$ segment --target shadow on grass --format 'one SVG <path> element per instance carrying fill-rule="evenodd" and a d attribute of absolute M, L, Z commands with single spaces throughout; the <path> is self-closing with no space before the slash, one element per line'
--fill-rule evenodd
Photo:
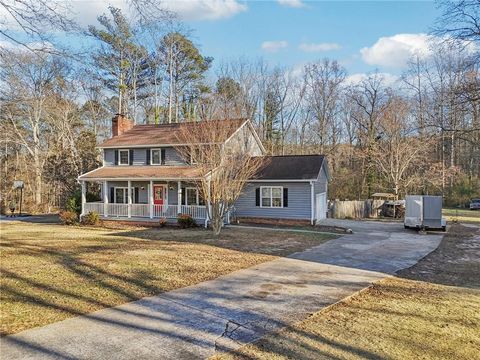
<path fill-rule="evenodd" d="M 268 316 L 253 308 L 238 307 L 235 301 L 223 301 L 227 297 L 238 299 L 245 294 L 226 294 L 224 289 L 211 290 L 191 302 L 174 292 L 150 298 L 144 298 L 134 303 L 108 309 L 104 312 L 95 312 L 86 314 L 66 301 L 56 301 L 56 298 L 73 299 L 98 308 L 112 306 L 109 302 L 103 301 L 101 297 L 81 294 L 31 279 L 11 271 L 2 270 L 2 276 L 18 286 L 5 286 L 1 289 L 2 297 L 20 303 L 31 304 L 39 308 L 50 309 L 74 316 L 83 315 L 82 322 L 88 325 L 67 333 L 61 333 L 61 323 L 39 330 L 48 332 L 40 336 L 40 341 L 27 332 L 5 337 L 1 340 L 3 350 L 8 343 L 10 354 L 28 355 L 35 354 L 67 359 L 76 358 L 76 339 L 94 343 L 99 337 L 109 341 L 109 336 L 119 331 L 135 331 L 135 336 L 144 337 L 155 336 L 157 345 L 177 343 L 181 345 L 171 348 L 182 352 L 176 354 L 178 358 L 187 357 L 198 357 L 200 351 L 210 352 L 213 346 L 219 351 L 235 351 L 239 342 L 253 341 L 270 332 L 289 326 L 288 322 Z M 127 302 L 138 298 L 138 292 L 161 294 L 165 289 L 160 285 L 152 286 L 150 274 L 138 272 L 127 276 L 116 274 L 107 267 L 96 266 L 81 258 L 87 254 L 94 254 L 116 249 L 120 246 L 119 241 L 101 245 L 83 246 L 75 251 L 68 250 L 64 251 L 40 244 L 16 241 L 6 242 L 2 246 L 18 249 L 21 254 L 40 257 L 49 256 L 58 266 L 87 283 L 95 284 L 101 291 L 107 291 Z M 224 232 L 222 238 L 214 238 L 211 233 L 203 230 L 194 230 L 181 240 L 172 236 L 177 230 L 162 232 L 150 229 L 111 233 L 112 237 L 118 236 L 165 242 L 165 248 L 171 243 L 200 243 L 240 251 L 272 254 L 271 248 L 275 248 L 276 254 L 288 254 L 299 250 L 298 246 L 284 241 L 286 245 L 279 244 L 277 231 L 266 241 L 264 231 L 261 236 L 253 233 L 245 239 L 238 239 L 238 232 Z M 376 353 L 344 343 L 295 329 L 298 335 L 315 342 L 339 349 L 351 355 L 374 359 L 381 359 Z M 305 349 L 312 357 L 324 355 L 317 348 L 297 339 L 289 339 L 289 350 L 278 346 L 271 351 L 298 359 L 303 353 L 295 352 L 295 348 Z M 344 287 L 355 291 L 359 284 L 348 277 L 335 281 L 326 281 L 320 277 L 310 279 L 311 283 L 328 287 Z M 266 296 L 258 300 L 273 309 L 282 304 L 282 299 Z M 43 291 L 48 295 L 42 298 L 21 290 L 26 287 Z M 227 288 L 245 288 L 252 279 L 240 279 L 244 283 L 228 284 Z M 302 246 L 318 245 L 326 239 L 322 237 Z M 229 323 L 234 323 L 235 329 L 227 331 Z"/>

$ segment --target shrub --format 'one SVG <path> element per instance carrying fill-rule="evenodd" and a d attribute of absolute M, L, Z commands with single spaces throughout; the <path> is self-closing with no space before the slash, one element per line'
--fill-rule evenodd
<path fill-rule="evenodd" d="M 76 212 L 79 216 L 81 212 L 81 192 L 80 190 L 76 190 L 67 200 L 65 206 L 66 211 Z M 86 201 L 88 202 L 101 201 L 100 197 L 96 194 L 95 193 L 87 192 L 86 195 Z"/>
<path fill-rule="evenodd" d="M 85 225 L 96 225 L 98 224 L 100 220 L 99 215 L 97 212 L 93 211 L 94 212 L 90 212 L 82 217 L 82 224 Z"/>
<path fill-rule="evenodd" d="M 77 223 L 78 221 L 78 216 L 76 212 L 70 211 L 64 211 L 60 213 L 60 219 L 62 223 L 62 224 L 69 225 L 73 225 Z"/>
<path fill-rule="evenodd" d="M 193 227 L 196 225 L 194 220 L 190 215 L 186 214 L 179 214 L 177 218 L 177 221 L 178 225 L 182 228 L 186 228 Z"/>
<path fill-rule="evenodd" d="M 164 217 L 163 217 L 159 219 L 159 226 L 163 228 L 164 227 L 167 225 L 167 219 Z"/>

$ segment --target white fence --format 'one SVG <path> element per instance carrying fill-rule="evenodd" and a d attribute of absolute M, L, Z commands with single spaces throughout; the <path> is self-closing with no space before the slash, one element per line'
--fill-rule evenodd
<path fill-rule="evenodd" d="M 128 217 L 129 207 L 130 205 L 130 217 L 139 217 L 150 218 L 150 204 L 114 204 L 110 203 L 106 204 L 107 208 L 107 214 L 104 213 L 104 208 L 105 204 L 102 202 L 88 202 L 83 204 L 84 206 L 84 214 L 88 214 L 90 212 L 95 212 L 102 216 L 106 215 L 109 217 Z M 178 205 L 153 205 L 153 218 L 159 218 L 163 217 L 168 218 L 176 218 L 179 212 L 183 214 L 187 214 L 191 216 L 195 219 L 205 219 L 207 215 L 206 206 L 184 205 L 180 206 L 180 212 Z"/>
<path fill-rule="evenodd" d="M 128 205 L 126 204 L 107 204 L 107 215 L 111 217 L 127 217 L 128 215 Z"/>
<path fill-rule="evenodd" d="M 205 219 L 207 216 L 206 206 L 198 206 L 186 205 L 188 206 L 182 205 L 181 208 L 181 213 L 190 215 L 192 218 L 197 219 Z"/>
<path fill-rule="evenodd" d="M 99 214 L 99 215 L 103 215 L 104 213 L 104 203 L 100 202 L 92 202 L 88 203 L 84 203 L 84 213 L 87 214 L 91 212 L 95 212 Z"/>
<path fill-rule="evenodd" d="M 149 205 L 147 204 L 131 204 L 131 216 L 134 217 L 148 217 L 150 216 Z"/>

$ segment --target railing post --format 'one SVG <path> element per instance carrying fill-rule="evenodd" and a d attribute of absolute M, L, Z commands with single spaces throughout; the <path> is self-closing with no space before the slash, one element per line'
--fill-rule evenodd
<path fill-rule="evenodd" d="M 104 209 L 103 214 L 104 212 L 104 217 L 108 217 L 108 183 L 109 182 L 105 181 L 103 183 L 103 200 L 104 204 L 103 205 Z"/>
<path fill-rule="evenodd" d="M 81 184 L 81 204 L 82 208 L 81 212 L 81 216 L 85 215 L 85 211 L 86 195 L 86 186 L 85 181 L 82 181 Z"/>
<path fill-rule="evenodd" d="M 153 219 L 153 182 L 154 181 L 150 180 L 149 187 L 148 195 L 149 201 L 149 211 L 150 219 Z"/>
<path fill-rule="evenodd" d="M 178 188 L 177 193 L 178 209 L 178 213 L 179 215 L 182 211 L 181 210 L 182 200 L 182 196 L 181 181 L 178 181 L 178 185 L 177 183 Z"/>
<path fill-rule="evenodd" d="M 128 190 L 127 203 L 127 214 L 128 218 L 131 218 L 131 206 L 132 202 L 131 191 L 131 182 L 129 179 L 128 183 L 128 187 L 127 192 Z"/>

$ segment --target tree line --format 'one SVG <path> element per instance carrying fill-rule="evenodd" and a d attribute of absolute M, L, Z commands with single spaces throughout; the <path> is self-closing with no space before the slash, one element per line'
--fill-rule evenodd
<path fill-rule="evenodd" d="M 449 205 L 462 205 L 471 197 L 480 196 L 480 113 L 479 30 L 467 22 L 480 14 L 478 2 L 442 3 L 445 13 L 438 21 L 428 55 L 414 54 L 400 80 L 393 82 L 375 70 L 354 82 L 337 60 L 325 58 L 294 68 L 271 66 L 261 59 L 215 60 L 204 54 L 175 14 L 164 9 L 152 0 L 130 1 L 131 13 L 128 17 L 118 8 L 110 7 L 108 13 L 99 15 L 97 23 L 77 32 L 76 36 L 85 37 L 90 45 L 88 51 L 65 49 L 51 39 L 41 39 L 43 45 L 35 48 L 4 32 L 17 46 L 0 48 L 1 151 L 2 199 L 12 198 L 12 180 L 25 180 L 27 203 L 38 211 L 61 205 L 64 198 L 77 189 L 76 177 L 102 163 L 95 146 L 110 135 L 111 117 L 116 113 L 124 113 L 138 124 L 157 124 L 196 120 L 250 118 L 269 153 L 275 155 L 320 153 L 327 155 L 332 179 L 329 192 L 330 199 L 364 199 L 376 192 L 442 194 Z M 43 11 L 41 19 L 25 29 L 32 36 L 44 34 L 39 29 L 47 23 L 61 29 L 72 22 L 51 8 L 41 8 L 42 0 L 27 9 L 17 9 L 24 19 L 35 19 L 38 11 Z M 152 10 L 146 14 L 144 10 L 147 2 Z"/>

